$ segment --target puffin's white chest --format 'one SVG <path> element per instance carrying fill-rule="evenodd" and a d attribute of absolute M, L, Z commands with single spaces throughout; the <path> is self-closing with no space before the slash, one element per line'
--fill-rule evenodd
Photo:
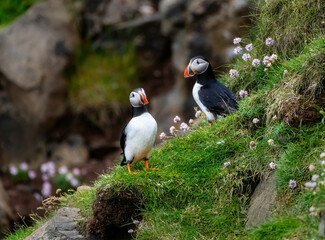
<path fill-rule="evenodd" d="M 215 120 L 215 116 L 207 109 L 209 108 L 206 108 L 200 100 L 199 95 L 198 93 L 200 89 L 203 85 L 200 84 L 196 82 L 193 88 L 192 93 L 194 99 L 203 112 L 206 114 L 208 122 L 209 121 L 213 121 Z"/>
<path fill-rule="evenodd" d="M 154 143 L 156 137 L 157 131 L 157 124 L 155 120 L 150 113 L 145 113 L 137 117 L 132 118 L 126 128 L 125 156 L 127 161 L 133 161 L 135 162 L 144 158 L 149 155 Z"/>

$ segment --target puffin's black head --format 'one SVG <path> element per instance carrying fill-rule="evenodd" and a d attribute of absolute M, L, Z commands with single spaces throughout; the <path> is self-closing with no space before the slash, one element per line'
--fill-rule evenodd
<path fill-rule="evenodd" d="M 145 105 L 149 103 L 148 102 L 145 92 L 143 88 L 138 88 L 133 90 L 132 91 L 129 97 L 131 105 L 134 107 L 140 107 Z"/>
<path fill-rule="evenodd" d="M 184 72 L 184 76 L 185 78 L 204 73 L 208 68 L 210 64 L 206 58 L 199 56 L 195 57 L 193 57 L 190 61 Z"/>

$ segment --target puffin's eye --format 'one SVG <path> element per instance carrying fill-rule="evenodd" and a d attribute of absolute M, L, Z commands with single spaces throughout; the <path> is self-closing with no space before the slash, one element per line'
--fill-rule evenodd
<path fill-rule="evenodd" d="M 132 99 L 134 97 L 134 93 L 132 93 L 131 95 Z"/>
<path fill-rule="evenodd" d="M 199 60 L 197 60 L 197 64 L 200 64 Z"/>

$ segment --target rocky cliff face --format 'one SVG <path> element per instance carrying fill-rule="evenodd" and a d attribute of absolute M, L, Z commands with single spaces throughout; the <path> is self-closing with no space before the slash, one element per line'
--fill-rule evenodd
<path fill-rule="evenodd" d="M 67 78 L 64 71 L 71 64 L 77 46 L 86 40 L 95 49 L 101 48 L 108 49 L 119 45 L 126 32 L 131 34 L 136 49 L 140 75 L 140 82 L 151 98 L 150 110 L 157 120 L 160 130 L 167 131 L 173 115 L 192 117 L 194 112 L 191 91 L 194 81 L 183 79 L 183 72 L 190 58 L 196 55 L 203 55 L 210 59 L 213 66 L 217 68 L 231 61 L 233 48 L 232 39 L 243 34 L 246 29 L 241 26 L 247 25 L 248 4 L 246 0 L 215 1 L 211 0 L 193 0 L 189 1 L 179 0 L 128 0 L 124 1 L 112 0 L 86 1 L 62 0 L 48 0 L 36 4 L 0 33 L 0 164 L 5 167 L 10 163 L 29 162 L 35 168 L 47 160 L 53 159 L 54 154 L 49 155 L 54 146 L 75 146 L 67 143 L 72 133 L 77 134 L 84 147 L 81 151 L 82 158 L 87 162 L 88 149 L 95 145 L 116 146 L 116 142 L 119 138 L 119 131 L 130 116 L 125 115 L 126 110 L 120 110 L 123 114 L 113 121 L 111 129 L 95 128 L 97 136 L 102 136 L 101 140 L 87 137 L 90 129 L 70 107 L 67 97 Z M 69 161 L 75 150 L 68 147 L 65 151 L 65 161 Z M 110 138 L 111 143 L 100 143 Z M 91 111 L 100 113 L 99 109 L 92 109 Z M 73 123 L 78 118 L 78 124 Z"/>

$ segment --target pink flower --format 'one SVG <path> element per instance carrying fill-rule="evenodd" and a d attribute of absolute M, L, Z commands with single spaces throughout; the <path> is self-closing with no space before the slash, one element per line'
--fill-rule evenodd
<path fill-rule="evenodd" d="M 80 186 L 79 185 L 79 181 L 75 178 L 73 178 L 69 181 L 71 185 L 71 186 L 76 187 Z"/>
<path fill-rule="evenodd" d="M 44 197 L 49 197 L 51 195 L 52 187 L 50 182 L 46 181 L 45 181 L 42 186 L 42 188 L 41 192 Z"/>
<path fill-rule="evenodd" d="M 271 169 L 275 169 L 276 165 L 274 162 L 271 162 L 269 165 Z"/>
<path fill-rule="evenodd" d="M 247 51 L 251 51 L 253 48 L 252 43 L 251 43 L 247 45 L 246 44 L 245 48 Z"/>
<path fill-rule="evenodd" d="M 273 62 L 278 59 L 278 56 L 276 54 L 272 54 L 270 58 L 274 61 Z"/>
<path fill-rule="evenodd" d="M 172 134 L 172 135 L 177 131 L 175 127 L 173 126 L 171 126 L 170 129 L 170 134 Z"/>
<path fill-rule="evenodd" d="M 256 149 L 256 145 L 255 141 L 251 141 L 250 144 L 250 149 L 252 150 Z"/>
<path fill-rule="evenodd" d="M 264 68 L 264 71 L 267 72 L 268 70 L 268 68 Z"/>
<path fill-rule="evenodd" d="M 197 118 L 201 116 L 202 116 L 202 112 L 203 111 L 200 110 L 196 111 L 195 116 Z"/>
<path fill-rule="evenodd" d="M 179 116 L 175 116 L 173 120 L 174 123 L 176 123 L 180 121 L 181 120 Z"/>
<path fill-rule="evenodd" d="M 255 124 L 257 124 L 259 121 L 259 119 L 257 118 L 255 118 L 251 121 Z"/>
<path fill-rule="evenodd" d="M 274 44 L 274 40 L 270 37 L 268 38 L 267 38 L 265 42 L 266 46 L 270 47 L 271 46 Z"/>
<path fill-rule="evenodd" d="M 81 172 L 79 168 L 73 168 L 72 172 L 73 172 L 74 175 L 78 176 L 82 173 Z"/>
<path fill-rule="evenodd" d="M 230 69 L 229 73 L 231 78 L 233 78 L 233 79 L 238 77 L 239 76 L 238 71 L 234 69 Z"/>
<path fill-rule="evenodd" d="M 310 172 L 314 171 L 315 167 L 313 164 L 310 164 L 309 167 L 308 167 Z"/>
<path fill-rule="evenodd" d="M 52 177 L 54 176 L 56 171 L 54 162 L 50 161 L 49 162 L 43 163 L 41 166 L 41 171 L 42 173 L 46 173 L 50 176 Z"/>
<path fill-rule="evenodd" d="M 49 176 L 45 174 L 42 174 L 42 180 L 44 181 L 48 181 L 49 180 Z"/>
<path fill-rule="evenodd" d="M 284 77 L 288 72 L 288 70 L 284 70 L 283 75 Z"/>
<path fill-rule="evenodd" d="M 24 171 L 27 171 L 28 169 L 28 164 L 25 162 L 24 162 L 20 164 L 20 169 Z"/>
<path fill-rule="evenodd" d="M 272 118 L 272 120 L 275 120 L 273 121 L 277 120 L 277 115 L 274 115 Z"/>
<path fill-rule="evenodd" d="M 70 173 L 69 172 L 66 176 L 66 180 L 70 182 L 73 178 L 74 180 L 74 176 Z"/>
<path fill-rule="evenodd" d="M 290 179 L 289 183 L 289 187 L 292 188 L 296 188 L 297 186 L 296 181 L 291 179 Z"/>
<path fill-rule="evenodd" d="M 260 64 L 260 60 L 258 59 L 253 59 L 252 64 L 254 67 L 258 67 Z"/>
<path fill-rule="evenodd" d="M 248 96 L 248 92 L 244 90 L 240 90 L 239 93 L 240 98 L 244 98 Z"/>
<path fill-rule="evenodd" d="M 186 131 L 190 129 L 188 125 L 184 122 L 182 124 L 181 122 L 180 128 L 181 130 Z"/>
<path fill-rule="evenodd" d="M 61 166 L 58 170 L 59 174 L 66 174 L 68 172 L 68 168 L 65 166 Z"/>
<path fill-rule="evenodd" d="M 10 174 L 14 176 L 18 174 L 18 170 L 16 166 L 12 165 L 9 167 L 9 170 Z"/>
<path fill-rule="evenodd" d="M 28 175 L 30 179 L 35 179 L 37 176 L 36 172 L 32 170 L 30 170 L 29 172 L 28 170 Z"/>
<path fill-rule="evenodd" d="M 229 166 L 230 164 L 229 160 L 228 162 L 224 162 L 223 166 L 224 164 L 224 168 L 225 167 Z"/>
<path fill-rule="evenodd" d="M 312 206 L 309 208 L 309 210 L 310 214 L 315 217 L 317 217 L 318 216 L 318 212 L 316 208 Z"/>
<path fill-rule="evenodd" d="M 307 182 L 306 181 L 305 186 L 312 189 L 316 187 L 317 185 L 317 183 L 315 182 Z"/>
<path fill-rule="evenodd" d="M 235 44 L 239 44 L 240 43 L 242 39 L 238 37 L 238 38 L 233 39 L 233 43 Z"/>
<path fill-rule="evenodd" d="M 268 143 L 271 147 L 274 143 L 274 140 L 273 139 L 270 139 L 269 138 Z"/>
<path fill-rule="evenodd" d="M 130 234 L 134 233 L 134 230 L 133 229 L 129 229 L 128 232 Z"/>
<path fill-rule="evenodd" d="M 193 119 L 189 119 L 189 123 L 190 125 L 194 124 L 194 120 Z"/>
<path fill-rule="evenodd" d="M 251 57 L 249 53 L 245 53 L 242 55 L 242 59 L 245 61 L 248 61 L 246 60 L 251 59 Z"/>
<path fill-rule="evenodd" d="M 315 174 L 313 175 L 312 176 L 312 181 L 316 181 L 319 177 L 319 175 Z"/>
<path fill-rule="evenodd" d="M 237 54 L 238 54 L 242 52 L 242 48 L 238 46 L 234 49 L 234 53 Z"/>
<path fill-rule="evenodd" d="M 163 131 L 160 135 L 160 139 L 163 140 L 166 138 L 166 135 Z"/>
<path fill-rule="evenodd" d="M 320 154 L 320 158 L 325 158 L 325 152 L 323 152 Z"/>
<path fill-rule="evenodd" d="M 133 219 L 133 224 L 138 225 L 140 222 L 139 221 L 135 219 L 134 221 Z"/>
<path fill-rule="evenodd" d="M 271 57 L 267 56 L 266 55 L 263 59 L 263 64 L 268 67 L 270 67 L 273 61 L 273 59 Z"/>

